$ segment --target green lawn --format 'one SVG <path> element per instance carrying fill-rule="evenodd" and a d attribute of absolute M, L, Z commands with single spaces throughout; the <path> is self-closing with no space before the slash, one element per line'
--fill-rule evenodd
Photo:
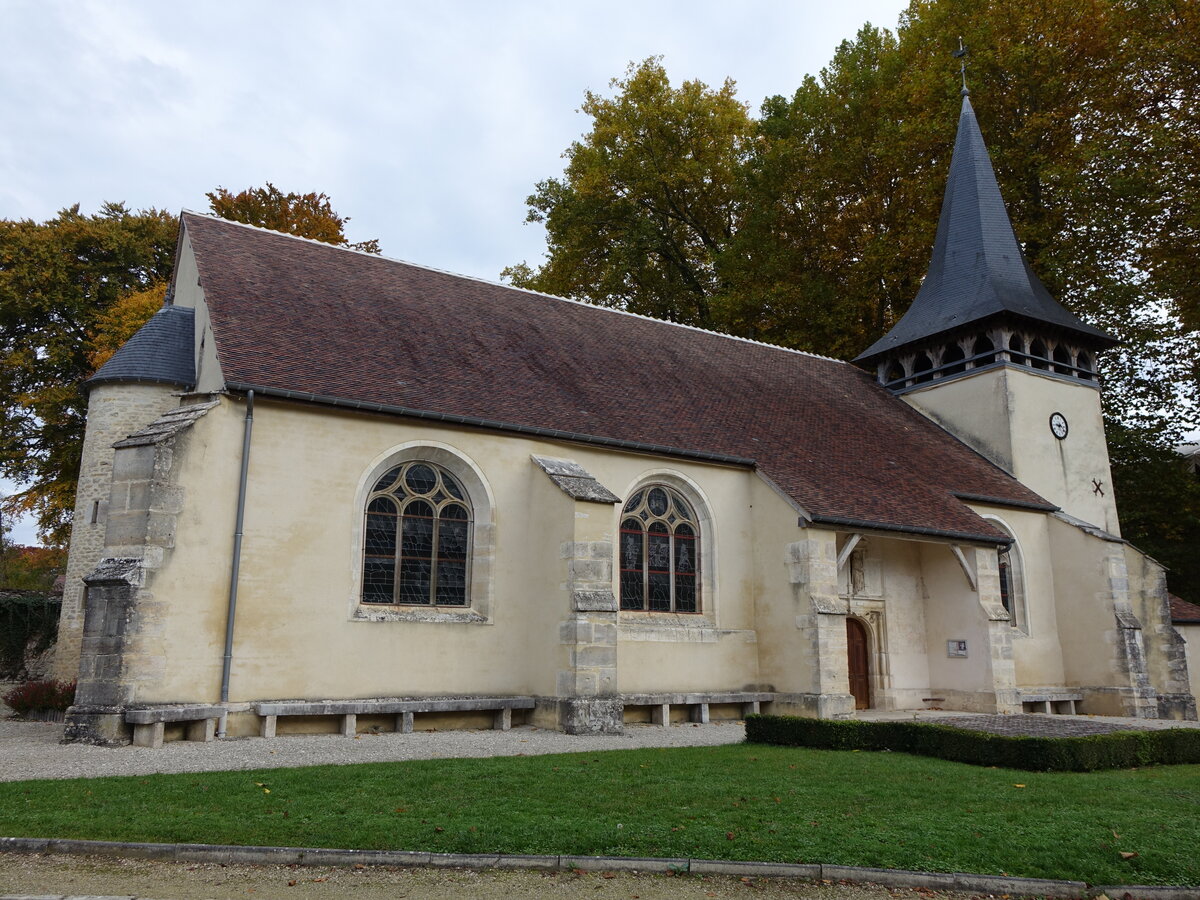
<path fill-rule="evenodd" d="M 1094 883 L 1200 884 L 1200 765 L 1080 774 L 988 769 L 909 755 L 738 745 L 721 747 L 416 762 L 82 780 L 0 783 L 0 835 L 121 840 L 485 852 L 691 857 L 825 863 L 1079 879 Z"/>

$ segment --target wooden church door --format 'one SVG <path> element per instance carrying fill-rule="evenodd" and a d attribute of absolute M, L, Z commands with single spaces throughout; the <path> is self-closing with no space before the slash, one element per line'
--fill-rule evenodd
<path fill-rule="evenodd" d="M 854 698 L 856 710 L 870 708 L 870 683 L 868 641 L 865 627 L 858 619 L 847 618 L 849 689 Z"/>

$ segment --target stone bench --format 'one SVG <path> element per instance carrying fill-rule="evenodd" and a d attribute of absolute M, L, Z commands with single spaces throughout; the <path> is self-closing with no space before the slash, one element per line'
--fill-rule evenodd
<path fill-rule="evenodd" d="M 358 715 L 394 715 L 396 719 L 396 731 L 407 734 L 413 732 L 413 715 L 421 713 L 489 711 L 494 712 L 493 727 L 499 730 L 510 730 L 513 709 L 532 709 L 536 703 L 532 697 L 488 697 L 482 698 L 441 698 L 390 700 L 304 701 L 274 701 L 253 703 L 252 707 L 261 718 L 260 733 L 262 737 L 275 737 L 278 716 L 319 716 L 332 715 L 341 717 L 340 733 L 350 737 L 356 734 Z"/>
<path fill-rule="evenodd" d="M 124 716 L 126 722 L 133 725 L 133 745 L 141 747 L 162 748 L 166 723 L 186 722 L 185 736 L 186 740 L 209 742 L 214 740 L 218 720 L 226 713 L 225 707 L 216 705 L 192 704 L 188 705 L 164 705 L 152 707 L 126 709 Z"/>
<path fill-rule="evenodd" d="M 1047 714 L 1076 714 L 1076 702 L 1083 700 L 1083 694 L 1074 692 L 1050 690 L 1046 691 L 1020 691 L 1023 712 Z M 1041 707 L 1031 709 L 1027 707 Z"/>
<path fill-rule="evenodd" d="M 674 705 L 689 707 L 689 721 L 705 724 L 709 722 L 709 708 L 711 704 L 741 704 L 743 716 L 759 713 L 763 702 L 774 701 L 774 692 L 686 692 L 682 693 L 659 693 L 625 694 L 620 697 L 626 706 L 651 706 L 651 720 L 653 724 L 666 726 L 670 724 L 670 707 Z"/>

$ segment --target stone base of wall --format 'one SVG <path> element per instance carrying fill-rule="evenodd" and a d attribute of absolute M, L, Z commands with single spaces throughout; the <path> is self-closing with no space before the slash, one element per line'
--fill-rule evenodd
<path fill-rule="evenodd" d="M 1095 686 L 1083 686 L 1076 689 L 1083 695 L 1083 700 L 1076 703 L 1077 712 L 1083 714 L 1155 719 L 1159 717 L 1157 696 L 1148 697 L 1131 687 Z"/>
<path fill-rule="evenodd" d="M 623 718 L 624 704 L 619 698 L 563 698 L 558 700 L 558 724 L 562 731 L 568 734 L 624 734 Z"/>
<path fill-rule="evenodd" d="M 763 713 L 775 715 L 790 715 L 813 718 L 836 719 L 850 718 L 854 712 L 854 697 L 848 694 L 777 693 L 773 701 L 764 705 Z"/>
<path fill-rule="evenodd" d="M 940 708 L 948 710 L 994 714 L 1010 714 L 1019 713 L 1023 710 L 1018 690 L 976 691 L 965 691 L 941 688 L 931 689 L 930 695 L 943 699 L 937 704 Z"/>
<path fill-rule="evenodd" d="M 1196 698 L 1191 694 L 1159 694 L 1158 699 L 1158 718 L 1163 719 L 1190 721 L 1194 721 L 1198 719 Z"/>
<path fill-rule="evenodd" d="M 124 711 L 123 707 L 103 706 L 81 706 L 77 705 L 69 708 L 66 713 L 64 732 L 62 743 L 82 743 L 112 747 L 128 745 L 131 741 L 131 727 L 124 722 Z"/>

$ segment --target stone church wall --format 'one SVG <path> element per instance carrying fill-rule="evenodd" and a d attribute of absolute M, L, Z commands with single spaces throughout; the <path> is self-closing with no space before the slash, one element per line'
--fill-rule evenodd
<path fill-rule="evenodd" d="M 230 700 L 496 693 L 557 697 L 564 688 L 561 672 L 581 667 L 592 671 L 597 697 L 609 691 L 603 671 L 616 670 L 619 691 L 735 690 L 760 682 L 754 632 L 753 530 L 745 510 L 756 475 L 743 469 L 653 458 L 378 416 L 359 415 L 259 400 L 255 408 Z M 453 456 L 477 472 L 473 505 L 489 519 L 476 535 L 476 574 L 486 582 L 469 611 L 442 615 L 423 610 L 364 608 L 357 603 L 361 523 L 370 474 L 404 448 L 437 447 L 439 464 Z M 177 518 L 175 545 L 153 576 L 155 595 L 171 604 L 171 615 L 162 625 L 161 643 L 169 664 L 158 679 L 141 684 L 132 702 L 216 701 L 218 695 L 244 402 L 226 399 L 194 426 L 187 454 L 176 462 L 188 499 Z M 720 587 L 704 592 L 704 614 L 620 626 L 604 610 L 572 608 L 574 589 L 612 580 L 611 542 L 619 524 L 620 506 L 571 501 L 531 461 L 531 454 L 573 459 L 619 495 L 646 480 L 678 479 L 701 487 L 716 522 L 702 565 L 719 576 Z"/>

